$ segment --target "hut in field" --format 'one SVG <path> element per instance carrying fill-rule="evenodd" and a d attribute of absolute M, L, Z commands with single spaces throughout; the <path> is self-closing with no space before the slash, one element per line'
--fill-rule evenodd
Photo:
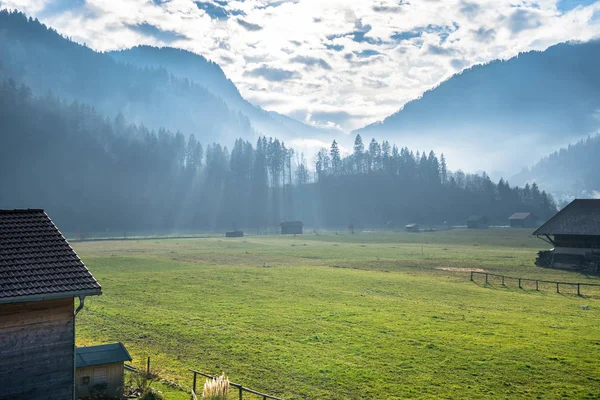
<path fill-rule="evenodd" d="M 235 238 L 244 237 L 244 232 L 242 231 L 236 230 L 234 231 L 230 231 L 226 232 L 225 236 L 228 238 Z"/>
<path fill-rule="evenodd" d="M 467 219 L 467 228 L 472 229 L 487 229 L 489 226 L 489 221 L 487 217 L 483 216 L 480 216 L 474 215 Z"/>
<path fill-rule="evenodd" d="M 101 295 L 101 287 L 88 270 L 54 224 L 43 210 L 0 210 L 0 399 L 55 400 L 72 400 L 74 395 L 75 349 L 75 316 L 83 309 L 85 297 Z M 74 298 L 79 298 L 79 304 L 76 309 Z"/>
<path fill-rule="evenodd" d="M 556 214 L 532 233 L 536 236 L 544 240 L 554 247 L 550 250 L 539 252 L 536 264 L 540 266 L 558 268 L 581 269 L 597 271 L 600 266 L 600 199 L 576 199 Z"/>
<path fill-rule="evenodd" d="M 420 231 L 420 229 L 419 225 L 415 223 L 410 223 L 412 224 L 407 224 L 405 227 L 405 231 L 407 232 L 411 232 L 415 233 Z"/>
<path fill-rule="evenodd" d="M 511 227 L 518 228 L 534 228 L 538 226 L 537 217 L 533 213 L 523 212 L 513 213 L 509 218 L 509 222 Z"/>
<path fill-rule="evenodd" d="M 303 234 L 303 223 L 300 221 L 286 221 L 288 222 L 283 222 L 280 224 L 281 230 L 281 234 Z"/>
<path fill-rule="evenodd" d="M 113 397 L 118 398 L 122 396 L 124 384 L 124 362 L 132 360 L 128 352 L 122 343 L 118 343 L 97 345 L 95 346 L 77 347 L 76 352 L 76 377 L 75 382 L 77 399 L 83 397 L 92 395 Z"/>

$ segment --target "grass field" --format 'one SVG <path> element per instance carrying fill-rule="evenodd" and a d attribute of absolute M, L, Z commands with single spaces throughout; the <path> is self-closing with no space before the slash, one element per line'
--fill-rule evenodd
<path fill-rule="evenodd" d="M 585 299 L 569 293 L 557 294 L 551 286 L 541 291 L 508 287 L 469 282 L 468 267 L 507 275 L 568 281 L 600 283 L 597 277 L 535 267 L 533 263 L 537 250 L 547 247 L 544 242 L 528 236 L 530 230 L 494 229 L 478 231 L 458 230 L 422 234 L 396 233 L 325 234 L 293 237 L 271 236 L 234 239 L 218 238 L 89 242 L 72 244 L 102 286 L 104 295 L 86 300 L 86 307 L 78 316 L 78 345 L 122 340 L 137 361 L 148 356 L 165 377 L 189 387 L 192 376 L 187 367 L 211 373 L 225 372 L 233 382 L 288 399 L 530 398 L 600 398 L 600 291 Z M 190 399 L 188 394 L 168 391 L 167 399 Z"/>

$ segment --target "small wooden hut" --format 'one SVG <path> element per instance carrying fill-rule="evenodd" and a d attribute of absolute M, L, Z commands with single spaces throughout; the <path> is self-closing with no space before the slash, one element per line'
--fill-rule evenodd
<path fill-rule="evenodd" d="M 412 224 L 407 224 L 405 227 L 405 231 L 407 232 L 411 232 L 415 233 L 420 231 L 420 229 L 419 225 L 415 223 L 410 223 Z"/>
<path fill-rule="evenodd" d="M 230 231 L 226 232 L 225 236 L 228 238 L 235 238 L 244 237 L 244 232 L 242 231 L 236 230 L 234 231 Z"/>
<path fill-rule="evenodd" d="M 518 228 L 534 228 L 538 226 L 537 217 L 533 213 L 525 212 L 520 212 L 512 214 L 509 218 L 509 222 L 511 227 Z"/>
<path fill-rule="evenodd" d="M 118 398 L 122 397 L 124 384 L 124 362 L 132 360 L 128 352 L 122 343 L 105 344 L 93 346 L 77 347 L 76 352 L 76 377 L 75 381 L 76 389 L 76 398 L 92 395 L 103 395 Z"/>
<path fill-rule="evenodd" d="M 483 216 L 480 216 L 474 215 L 467 219 L 467 228 L 472 229 L 487 229 L 489 226 L 489 221 L 487 217 Z"/>
<path fill-rule="evenodd" d="M 281 234 L 303 234 L 303 223 L 300 221 L 285 221 L 287 222 L 283 222 L 280 224 L 281 230 Z"/>

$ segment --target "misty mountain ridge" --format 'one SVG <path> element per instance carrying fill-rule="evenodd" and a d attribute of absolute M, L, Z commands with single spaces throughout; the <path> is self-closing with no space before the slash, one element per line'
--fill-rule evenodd
<path fill-rule="evenodd" d="M 565 148 L 559 150 L 543 158 L 530 168 L 526 168 L 512 178 L 512 182 L 521 185 L 536 183 L 550 192 L 560 201 L 571 200 L 576 197 L 583 197 L 600 198 L 600 164 L 599 160 L 600 150 L 600 133 L 595 136 L 589 137 Z"/>
<path fill-rule="evenodd" d="M 274 116 L 244 100 L 233 83 L 227 78 L 219 66 L 203 57 L 183 50 L 143 46 L 119 52 L 101 53 L 67 39 L 39 22 L 20 13 L 3 10 L 0 14 L 0 79 L 11 79 L 29 86 L 35 95 L 44 95 L 49 91 L 70 101 L 74 100 L 91 105 L 107 115 L 122 114 L 127 120 L 156 129 L 164 127 L 173 131 L 180 131 L 188 135 L 193 133 L 204 142 L 217 141 L 231 144 L 238 136 L 253 140 L 261 134 L 276 134 L 284 140 L 318 134 L 322 131 L 282 116 Z"/>
<path fill-rule="evenodd" d="M 267 111 L 249 102 L 242 97 L 234 83 L 227 77 L 219 65 L 202 56 L 186 50 L 169 47 L 157 47 L 142 45 L 128 49 L 108 52 L 116 61 L 141 67 L 164 68 L 178 77 L 188 79 L 202 86 L 225 101 L 230 108 L 240 112 L 249 118 L 253 127 L 262 134 L 288 138 L 300 137 L 309 138 L 323 137 L 324 134 L 336 134 L 341 133 L 336 131 L 328 131 L 317 128 L 272 111 Z"/>
<path fill-rule="evenodd" d="M 469 68 L 424 93 L 421 97 L 409 102 L 399 111 L 380 122 L 369 125 L 354 132 L 366 136 L 392 137 L 399 139 L 439 142 L 441 147 L 459 147 L 464 156 L 480 157 L 479 167 L 488 170 L 499 169 L 516 173 L 520 167 L 527 165 L 556 149 L 569 144 L 596 131 L 600 126 L 600 76 L 597 72 L 600 68 L 600 40 L 583 43 L 563 43 L 550 47 L 544 51 L 531 51 L 505 61 L 499 60 Z M 497 161 L 497 165 L 488 164 L 490 160 Z M 453 154 L 446 149 L 445 154 Z"/>

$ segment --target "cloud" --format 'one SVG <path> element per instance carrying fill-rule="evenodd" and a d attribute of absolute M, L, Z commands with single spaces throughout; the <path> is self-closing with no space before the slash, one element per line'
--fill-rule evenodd
<path fill-rule="evenodd" d="M 298 73 L 293 71 L 277 68 L 271 68 L 264 64 L 257 68 L 251 70 L 245 73 L 248 76 L 257 77 L 261 77 L 269 81 L 275 82 L 289 80 L 298 77 Z"/>
<path fill-rule="evenodd" d="M 259 31 L 263 29 L 260 25 L 255 24 L 247 22 L 239 18 L 237 18 L 237 22 L 245 29 L 249 31 Z"/>
<path fill-rule="evenodd" d="M 496 30 L 493 28 L 486 29 L 485 27 L 480 27 L 476 30 L 471 31 L 475 37 L 477 41 L 486 42 L 488 42 L 494 40 L 496 34 Z"/>
<path fill-rule="evenodd" d="M 324 59 L 320 58 L 305 56 L 296 56 L 290 59 L 290 61 L 294 63 L 299 63 L 308 66 L 312 67 L 317 66 L 324 69 L 329 70 L 333 69 L 332 68 Z"/>
<path fill-rule="evenodd" d="M 512 33 L 519 33 L 525 30 L 534 29 L 539 27 L 543 24 L 538 13 L 524 9 L 518 9 L 509 16 L 508 21 L 508 26 Z"/>
<path fill-rule="evenodd" d="M 167 43 L 169 44 L 179 40 L 186 40 L 189 38 L 185 35 L 174 31 L 168 30 L 164 30 L 154 25 L 144 22 L 142 23 L 132 24 L 126 23 L 124 24 L 127 28 L 140 34 L 144 36 L 148 36 L 156 39 L 161 42 Z"/>
<path fill-rule="evenodd" d="M 227 2 L 215 0 L 215 3 L 209 2 L 195 1 L 194 3 L 198 8 L 202 10 L 213 19 L 224 20 L 228 19 L 231 16 L 246 15 L 242 10 L 233 9 L 229 10 L 224 7 L 228 4 Z"/>

